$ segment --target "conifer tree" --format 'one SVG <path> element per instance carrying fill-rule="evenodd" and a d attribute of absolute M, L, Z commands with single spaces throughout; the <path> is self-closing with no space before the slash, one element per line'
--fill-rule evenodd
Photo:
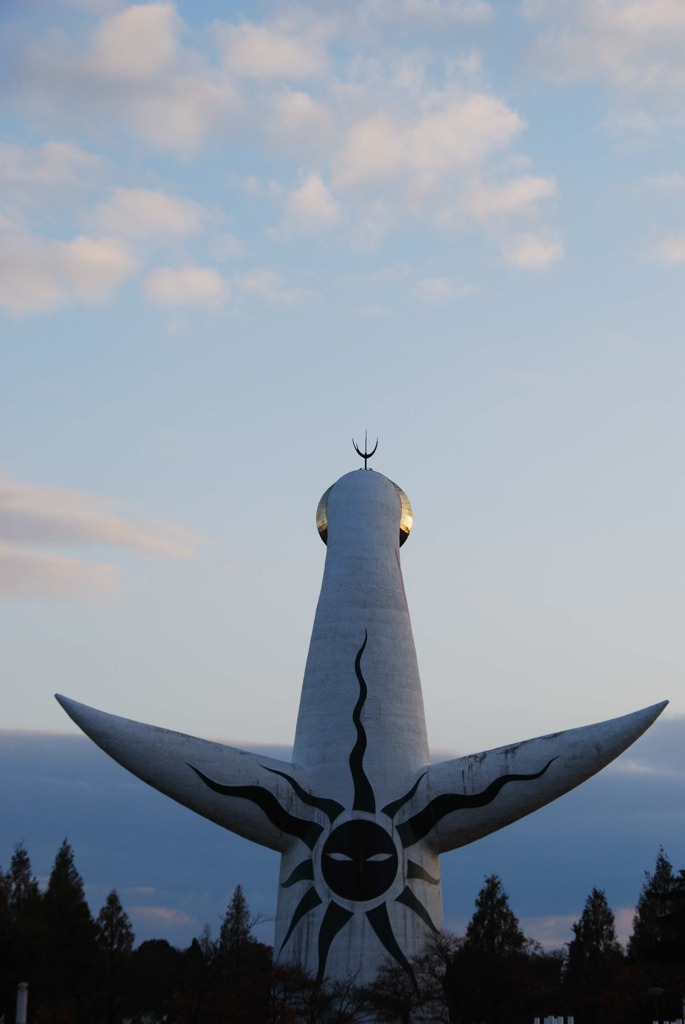
<path fill-rule="evenodd" d="M 458 1020 L 494 1022 L 499 1020 L 504 1008 L 511 1013 L 521 998 L 521 969 L 529 944 L 509 904 L 508 896 L 498 875 L 489 875 L 476 898 L 475 912 L 468 926 L 465 939 L 455 957 L 447 994 Z"/>
<path fill-rule="evenodd" d="M 575 937 L 569 945 L 569 970 L 574 968 L 585 969 L 590 965 L 620 955 L 621 950 L 616 938 L 615 921 L 614 915 L 609 905 L 604 891 L 594 888 L 587 899 L 580 919 L 571 926 Z"/>
<path fill-rule="evenodd" d="M 509 906 L 508 896 L 499 877 L 494 874 L 486 877 L 485 882 L 476 899 L 476 910 L 467 928 L 466 943 L 473 951 L 487 958 L 499 958 L 523 951 L 526 945 L 526 938 L 519 926 L 518 920 Z"/>
<path fill-rule="evenodd" d="M 32 872 L 30 859 L 25 846 L 20 844 L 15 847 L 8 872 L 0 872 L 0 1018 L 4 1012 L 7 1020 L 12 1019 L 17 983 L 34 975 L 42 936 L 42 901 L 38 883 Z"/>
<path fill-rule="evenodd" d="M 15 848 L 11 861 L 9 870 L 6 876 L 6 899 L 8 911 L 12 919 L 16 920 L 25 913 L 35 908 L 40 897 L 39 885 L 33 874 L 28 852 L 23 844 L 18 844 Z"/>
<path fill-rule="evenodd" d="M 97 954 L 95 926 L 85 897 L 82 879 L 76 868 L 72 849 L 65 838 L 56 856 L 44 897 L 44 916 L 47 933 L 43 949 L 44 957 L 43 966 L 46 1000 L 53 1005 L 58 1004 L 74 1017 L 87 1020 L 96 981 L 96 967 Z"/>
<path fill-rule="evenodd" d="M 234 890 L 221 926 L 219 938 L 220 951 L 233 959 L 245 949 L 250 939 L 251 926 L 249 908 L 242 887 L 238 884 Z"/>
<path fill-rule="evenodd" d="M 108 1024 L 115 1024 L 122 1019 L 128 1001 L 126 997 L 130 988 L 130 968 L 134 937 L 131 923 L 121 904 L 117 893 L 114 889 L 108 894 L 105 904 L 101 909 L 95 922 L 97 942 L 103 962 L 104 984 L 103 998 L 104 1010 L 104 1017 Z"/>
<path fill-rule="evenodd" d="M 108 895 L 105 903 L 98 914 L 96 925 L 97 942 L 102 951 L 110 957 L 127 955 L 131 953 L 135 939 L 130 920 L 122 905 L 115 888 Z"/>
<path fill-rule="evenodd" d="M 673 911 L 676 883 L 671 863 L 665 854 L 663 848 L 659 848 L 653 873 L 645 872 L 645 880 L 637 903 L 633 926 L 633 932 L 629 941 L 628 952 L 631 959 L 649 962 L 659 959 L 663 954 L 668 943 L 669 920 Z"/>
<path fill-rule="evenodd" d="M 613 1001 L 611 994 L 615 978 L 623 960 L 621 948 L 616 939 L 615 918 L 603 890 L 594 888 L 587 899 L 580 919 L 571 926 L 575 937 L 569 945 L 568 959 L 564 987 L 579 1016 L 589 1024 L 605 1019 L 607 1015 L 607 1005 Z"/>

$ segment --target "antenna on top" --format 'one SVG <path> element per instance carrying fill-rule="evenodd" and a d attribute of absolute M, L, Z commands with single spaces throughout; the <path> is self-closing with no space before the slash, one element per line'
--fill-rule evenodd
<path fill-rule="evenodd" d="M 378 446 L 378 437 L 374 447 L 369 453 L 368 448 L 367 431 L 365 431 L 365 436 L 364 451 L 360 450 L 353 438 L 352 441 L 355 450 L 360 457 L 364 459 L 364 469 L 367 470 L 367 460 L 372 457 Z"/>

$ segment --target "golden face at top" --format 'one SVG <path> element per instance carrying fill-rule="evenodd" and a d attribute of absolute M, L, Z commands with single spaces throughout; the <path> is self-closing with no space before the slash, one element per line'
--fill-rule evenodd
<path fill-rule="evenodd" d="M 396 489 L 401 503 L 401 516 L 399 526 L 399 545 L 402 546 L 408 537 L 413 525 L 413 513 L 408 497 L 402 489 L 391 481 Z M 327 543 L 328 524 L 327 511 L 328 496 L 333 487 L 329 487 L 322 496 L 316 509 L 316 523 L 317 529 L 324 543 Z"/>

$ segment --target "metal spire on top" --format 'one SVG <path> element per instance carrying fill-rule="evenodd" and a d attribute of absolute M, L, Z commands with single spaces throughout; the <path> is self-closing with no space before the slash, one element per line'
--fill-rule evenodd
<path fill-rule="evenodd" d="M 378 446 L 378 437 L 374 447 L 369 453 L 368 449 L 367 432 L 365 429 L 365 438 L 364 451 L 361 451 L 353 438 L 352 440 L 355 450 L 360 457 L 364 459 L 364 469 L 367 469 L 367 460 L 372 457 Z"/>

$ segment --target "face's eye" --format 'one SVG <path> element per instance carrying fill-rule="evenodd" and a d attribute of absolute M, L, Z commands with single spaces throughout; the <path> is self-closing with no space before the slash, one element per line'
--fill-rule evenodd
<path fill-rule="evenodd" d="M 322 850 L 321 869 L 325 882 L 336 896 L 349 901 L 362 902 L 376 899 L 384 894 L 395 880 L 398 868 L 398 855 L 392 836 L 376 822 L 357 819 L 352 819 L 335 828 L 328 837 Z"/>

